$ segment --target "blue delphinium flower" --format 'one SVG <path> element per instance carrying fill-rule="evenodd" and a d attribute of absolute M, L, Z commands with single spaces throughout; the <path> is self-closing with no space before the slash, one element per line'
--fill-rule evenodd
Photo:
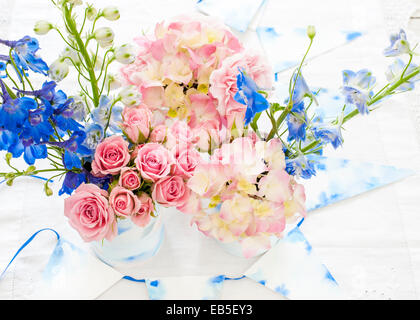
<path fill-rule="evenodd" d="M 343 83 L 342 92 L 345 97 L 345 103 L 350 104 L 356 106 L 360 114 L 368 114 L 369 112 L 367 104 L 368 100 L 372 95 L 373 93 L 370 89 L 376 83 L 376 78 L 372 76 L 371 72 L 363 68 L 361 71 L 355 72 L 348 70 L 343 70 Z"/>
<path fill-rule="evenodd" d="M 7 151 L 10 147 L 11 146 L 17 143 L 19 138 L 18 139 L 18 134 L 0 127 L 0 150 L 5 151 Z"/>
<path fill-rule="evenodd" d="M 302 141 L 305 140 L 306 136 L 307 119 L 305 109 L 304 102 L 302 101 L 293 106 L 290 113 L 287 115 L 287 119 L 288 133 L 289 133 L 288 138 L 289 141 L 294 140 Z"/>
<path fill-rule="evenodd" d="M 103 127 L 98 124 L 92 123 L 94 124 L 88 124 L 85 128 L 86 137 L 84 141 L 83 145 L 94 152 L 97 146 L 102 140 L 104 137 Z"/>
<path fill-rule="evenodd" d="M 32 91 L 16 90 L 20 93 L 26 96 L 32 96 L 44 99 L 50 102 L 54 99 L 55 93 L 55 88 L 57 84 L 53 81 L 45 81 L 42 86 L 42 88 L 38 90 Z"/>
<path fill-rule="evenodd" d="M 0 62 L 0 78 L 5 78 L 7 77 L 6 70 L 7 66 L 6 63 L 5 63 L 1 61 Z"/>
<path fill-rule="evenodd" d="M 37 102 L 31 98 L 25 97 L 14 99 L 11 98 L 6 89 L 3 82 L 0 79 L 0 83 L 2 88 L 3 103 L 0 107 L 0 126 L 1 126 L 11 131 L 16 132 L 20 128 L 21 128 L 26 119 L 27 119 L 29 110 L 37 108 Z"/>
<path fill-rule="evenodd" d="M 59 142 L 55 142 L 49 141 L 48 144 L 56 146 L 65 149 L 64 156 L 63 160 L 65 168 L 69 170 L 76 169 L 82 169 L 81 157 L 85 156 L 89 156 L 91 154 L 91 150 L 84 146 L 83 143 L 86 137 L 85 131 L 75 131 L 72 135 L 67 141 Z"/>
<path fill-rule="evenodd" d="M 390 37 L 390 46 L 385 49 L 384 50 L 384 55 L 388 57 L 392 57 L 397 56 L 404 54 L 411 52 L 410 51 L 409 43 L 408 43 L 405 31 L 402 29 L 398 32 L 400 33 L 392 34 Z"/>
<path fill-rule="evenodd" d="M 239 73 L 237 77 L 237 83 L 238 91 L 233 98 L 238 102 L 247 106 L 245 117 L 245 125 L 247 125 L 251 122 L 254 117 L 256 113 L 262 112 L 270 107 L 269 103 L 262 94 L 258 92 L 258 88 L 255 82 L 249 77 L 244 74 L 242 70 L 239 70 Z"/>
<path fill-rule="evenodd" d="M 407 68 L 407 65 L 400 59 L 396 59 L 388 68 L 386 72 L 386 77 L 389 82 L 396 82 L 400 80 L 403 73 L 406 68 L 405 74 L 408 74 L 414 71 L 418 66 L 414 64 L 410 64 Z M 400 85 L 396 90 L 403 92 L 404 91 L 412 90 L 415 86 L 415 82 L 420 81 L 420 74 L 417 75 L 408 80 Z"/>
<path fill-rule="evenodd" d="M 27 70 L 31 69 L 32 71 L 46 75 L 48 70 L 48 66 L 41 58 L 37 56 L 36 52 L 37 52 L 39 48 L 39 44 L 37 40 L 29 36 L 26 36 L 16 41 L 0 40 L 0 44 L 1 43 L 13 49 L 12 55 L 15 62 L 18 68 L 22 68 L 23 70 Z"/>
<path fill-rule="evenodd" d="M 311 177 L 316 175 L 316 172 L 315 167 L 313 162 L 303 155 L 301 155 L 296 158 L 292 159 L 287 159 L 286 162 L 286 170 L 289 174 L 297 177 L 301 177 L 305 179 L 310 179 Z"/>
<path fill-rule="evenodd" d="M 104 177 L 96 177 L 86 170 L 84 170 L 86 177 L 87 183 L 91 183 L 98 186 L 99 187 L 104 190 L 108 190 L 110 183 L 111 183 L 112 175 L 108 175 Z"/>
<path fill-rule="evenodd" d="M 316 139 L 320 139 L 323 143 L 331 143 L 332 145 L 335 149 L 343 143 L 343 139 L 341 131 L 341 126 L 339 125 L 335 125 L 324 123 L 319 123 L 314 125 L 312 129 L 314 136 Z"/>
<path fill-rule="evenodd" d="M 64 194 L 66 194 L 71 195 L 75 189 L 77 189 L 82 183 L 86 182 L 86 177 L 85 173 L 77 173 L 70 171 L 66 173 L 65 178 L 63 182 L 62 188 L 58 191 L 60 196 Z"/>
<path fill-rule="evenodd" d="M 50 135 L 54 134 L 54 130 L 49 120 L 49 119 L 53 112 L 52 107 L 48 104 L 44 104 L 33 110 L 29 110 L 28 118 L 26 120 L 23 126 L 23 135 L 31 137 L 38 143 L 43 139 L 47 141 Z"/>
<path fill-rule="evenodd" d="M 73 99 L 67 99 L 63 104 L 56 106 L 56 110 L 54 110 L 54 115 L 53 119 L 58 128 L 64 131 L 79 131 L 84 127 L 74 119 Z"/>
<path fill-rule="evenodd" d="M 112 132 L 116 133 L 121 132 L 120 125 L 122 121 L 122 116 L 121 114 L 123 110 L 122 107 L 115 105 L 112 107 L 111 116 L 109 116 L 110 109 L 113 103 L 107 96 L 103 95 L 100 98 L 99 106 L 92 111 L 92 118 L 95 123 L 100 125 L 104 128 L 106 127 L 109 119 L 109 123 L 108 127 Z"/>
<path fill-rule="evenodd" d="M 43 159 L 47 158 L 47 147 L 42 144 L 37 144 L 32 137 L 25 137 L 21 135 L 17 143 L 9 147 L 8 151 L 11 152 L 14 158 L 18 158 L 23 154 L 24 159 L 28 165 L 33 165 L 36 159 Z"/>
<path fill-rule="evenodd" d="M 292 98 L 293 104 L 296 104 L 302 101 L 304 97 L 308 97 L 313 99 L 317 105 L 317 101 L 314 95 L 310 89 L 302 75 L 302 74 L 297 75 L 296 72 L 293 77 L 293 81 L 291 85 L 292 85 L 293 91 Z M 289 102 L 287 98 L 286 103 Z M 294 84 L 294 89 L 293 87 Z"/>

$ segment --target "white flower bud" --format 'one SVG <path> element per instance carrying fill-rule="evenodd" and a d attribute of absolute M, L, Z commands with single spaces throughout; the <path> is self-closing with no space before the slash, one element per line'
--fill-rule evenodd
<path fill-rule="evenodd" d="M 82 5 L 83 3 L 83 1 L 81 0 L 61 0 L 57 3 L 61 5 L 62 5 L 67 3 L 72 4 L 75 6 Z"/>
<path fill-rule="evenodd" d="M 62 80 L 68 75 L 69 69 L 69 65 L 65 62 L 63 58 L 59 58 L 50 65 L 48 73 L 50 78 L 54 81 L 58 82 Z"/>
<path fill-rule="evenodd" d="M 113 44 L 113 40 L 109 41 L 97 41 L 100 47 L 103 48 L 107 48 L 112 46 Z"/>
<path fill-rule="evenodd" d="M 126 44 L 121 46 L 115 50 L 115 57 L 117 61 L 123 64 L 130 64 L 135 61 L 136 54 L 136 50 L 134 46 L 129 44 Z"/>
<path fill-rule="evenodd" d="M 126 87 L 120 91 L 119 96 L 120 97 L 122 102 L 127 106 L 135 106 L 140 104 L 141 102 L 142 96 L 135 86 L 128 86 Z"/>
<path fill-rule="evenodd" d="M 89 6 L 86 10 L 86 16 L 88 20 L 92 21 L 97 17 L 98 13 L 97 9 L 92 6 Z"/>
<path fill-rule="evenodd" d="M 111 91 L 119 88 L 122 86 L 122 82 L 121 81 L 116 75 L 108 74 L 106 78 L 106 87 L 110 89 Z"/>
<path fill-rule="evenodd" d="M 35 34 L 40 35 L 44 35 L 48 33 L 52 28 L 53 30 L 53 26 L 50 22 L 42 20 L 43 21 L 39 21 L 35 24 L 34 29 Z"/>
<path fill-rule="evenodd" d="M 315 37 L 316 33 L 316 31 L 315 26 L 311 25 L 310 24 L 307 28 L 307 34 L 310 39 L 313 39 Z"/>
<path fill-rule="evenodd" d="M 61 55 L 61 57 L 65 58 L 66 57 L 70 58 L 76 65 L 80 65 L 81 61 L 79 57 L 79 56 L 75 50 L 69 47 L 66 47 Z M 69 64 L 71 66 L 73 65 L 71 61 L 68 59 L 66 59 L 65 62 Z"/>
<path fill-rule="evenodd" d="M 94 38 L 99 42 L 108 42 L 113 41 L 114 37 L 114 33 L 112 29 L 108 27 L 103 27 L 98 29 L 97 29 L 94 34 Z"/>
<path fill-rule="evenodd" d="M 117 7 L 111 6 L 103 9 L 102 14 L 105 19 L 112 21 L 118 20 L 120 17 L 120 13 Z"/>

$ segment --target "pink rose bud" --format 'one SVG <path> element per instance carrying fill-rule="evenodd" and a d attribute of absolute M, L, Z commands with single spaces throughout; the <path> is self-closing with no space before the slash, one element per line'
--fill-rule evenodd
<path fill-rule="evenodd" d="M 118 174 L 122 168 L 126 166 L 130 160 L 130 156 L 128 146 L 128 142 L 124 140 L 121 136 L 112 136 L 105 139 L 97 146 L 92 164 L 92 174 L 98 177 L 102 177 L 109 174 L 114 175 Z"/>
<path fill-rule="evenodd" d="M 155 201 L 162 205 L 166 207 L 181 207 L 188 201 L 190 194 L 190 190 L 186 185 L 182 177 L 178 176 L 169 176 L 158 180 L 153 187 L 152 196 Z"/>
<path fill-rule="evenodd" d="M 157 125 L 152 131 L 150 135 L 150 141 L 153 142 L 159 143 L 163 143 L 166 137 L 167 127 L 164 125 Z"/>
<path fill-rule="evenodd" d="M 137 144 L 142 143 L 149 137 L 152 114 L 148 108 L 144 106 L 140 106 L 136 107 L 125 107 L 122 114 L 123 122 L 122 124 L 123 130 L 126 135 L 132 142 Z"/>
<path fill-rule="evenodd" d="M 122 187 L 118 186 L 112 190 L 109 198 L 109 202 L 111 207 L 116 215 L 125 218 L 130 216 L 138 212 L 140 208 L 141 204 L 138 198 L 134 194 L 133 192 Z"/>
<path fill-rule="evenodd" d="M 76 229 L 84 241 L 88 242 L 93 241 L 100 241 L 104 239 L 111 240 L 117 235 L 117 231 L 116 220 L 114 214 L 109 206 L 108 199 L 108 192 L 99 188 L 98 186 L 91 184 L 83 184 L 78 187 L 73 195 L 64 200 L 64 214 L 69 220 L 70 225 L 75 229 Z"/>
<path fill-rule="evenodd" d="M 139 200 L 141 204 L 140 208 L 138 212 L 131 216 L 131 220 L 137 225 L 141 227 L 145 227 L 150 222 L 151 218 L 151 214 L 154 210 L 153 200 L 146 193 L 142 192 L 138 197 Z"/>
<path fill-rule="evenodd" d="M 121 170 L 120 177 L 118 185 L 122 187 L 132 191 L 137 189 L 140 187 L 141 183 L 141 179 L 137 170 L 130 168 L 126 167 L 122 169 Z"/>
<path fill-rule="evenodd" d="M 160 144 L 154 143 L 147 143 L 141 147 L 138 151 L 137 157 L 135 161 L 136 166 L 139 171 L 144 179 L 155 182 L 159 179 L 164 177 L 168 175 L 171 171 L 172 166 L 175 164 L 175 160 L 172 154 L 164 147 Z"/>

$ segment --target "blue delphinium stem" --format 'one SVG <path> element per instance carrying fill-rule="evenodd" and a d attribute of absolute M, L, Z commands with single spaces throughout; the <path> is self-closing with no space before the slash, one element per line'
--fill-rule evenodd
<path fill-rule="evenodd" d="M 295 81 L 294 81 L 290 91 L 289 94 L 289 102 L 287 106 L 283 112 L 280 115 L 272 129 L 268 135 L 266 140 L 268 141 L 268 140 L 272 139 L 280 127 L 282 123 L 286 118 L 287 116 L 291 111 L 293 107 L 294 102 L 293 101 L 293 93 L 295 89 L 296 81 Z M 313 38 L 310 38 L 310 43 L 300 64 L 297 70 L 296 75 L 296 80 L 300 75 L 301 70 L 304 62 L 309 52 L 313 42 Z"/>
<path fill-rule="evenodd" d="M 395 83 L 391 85 L 391 83 L 388 84 L 370 100 L 367 103 L 368 106 L 371 106 L 390 94 L 401 85 L 417 75 L 420 74 L 420 67 L 418 67 L 409 74 L 399 80 Z M 342 125 L 348 121 L 358 114 L 359 114 L 359 110 L 355 109 L 344 117 L 342 121 Z M 315 140 L 310 144 L 302 149 L 301 148 L 301 152 L 305 152 L 317 146 L 321 141 L 319 140 Z"/>

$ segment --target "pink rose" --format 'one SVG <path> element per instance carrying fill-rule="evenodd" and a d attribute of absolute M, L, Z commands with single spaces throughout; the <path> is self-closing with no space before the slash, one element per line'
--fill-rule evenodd
<path fill-rule="evenodd" d="M 136 107 L 125 107 L 122 115 L 123 121 L 122 125 L 124 132 L 127 136 L 133 143 L 137 143 L 144 142 L 144 139 L 148 138 L 150 132 L 150 128 L 152 116 L 152 114 L 150 110 L 144 106 L 140 106 Z"/>
<path fill-rule="evenodd" d="M 171 153 L 164 147 L 160 144 L 154 143 L 147 143 L 142 146 L 139 150 L 135 162 L 137 168 L 141 174 L 144 179 L 155 182 L 159 179 L 167 176 L 170 172 L 175 161 Z"/>
<path fill-rule="evenodd" d="M 157 125 L 152 131 L 150 135 L 150 141 L 153 142 L 159 143 L 163 143 L 166 137 L 167 127 L 164 125 Z"/>
<path fill-rule="evenodd" d="M 193 174 L 196 167 L 200 162 L 201 160 L 201 156 L 195 149 L 189 148 L 180 152 L 176 157 L 175 175 L 179 175 L 185 178 L 190 178 Z"/>
<path fill-rule="evenodd" d="M 64 214 L 69 220 L 70 225 L 75 229 L 76 229 L 84 241 L 88 242 L 93 241 L 99 241 L 103 239 L 112 240 L 117 234 L 116 220 L 111 208 L 109 207 L 108 198 L 108 193 L 97 186 L 92 184 L 83 184 L 76 189 L 75 193 L 64 201 Z"/>
<path fill-rule="evenodd" d="M 112 136 L 105 139 L 97 146 L 95 153 L 94 160 L 92 163 L 92 171 L 93 175 L 100 177 L 110 174 L 115 175 L 119 173 L 121 169 L 127 165 L 130 159 L 130 156 L 128 146 L 128 142 L 124 140 L 121 136 Z"/>
<path fill-rule="evenodd" d="M 117 185 L 111 192 L 109 199 L 110 205 L 116 215 L 122 217 L 128 217 L 138 212 L 140 208 L 141 204 L 138 198 L 134 194 L 133 192 Z"/>
<path fill-rule="evenodd" d="M 188 200 L 190 195 L 190 191 L 187 187 L 183 179 L 179 176 L 169 176 L 159 180 L 153 187 L 152 196 L 155 201 L 162 205 L 166 207 L 182 207 Z"/>
<path fill-rule="evenodd" d="M 145 227 L 150 221 L 151 217 L 151 213 L 154 211 L 154 207 L 152 199 L 145 193 L 143 191 L 138 197 L 139 200 L 141 204 L 140 208 L 138 212 L 131 216 L 131 220 L 137 225 L 141 227 Z"/>
<path fill-rule="evenodd" d="M 130 168 L 126 167 L 122 169 L 121 170 L 119 181 L 119 186 L 123 187 L 129 190 L 135 190 L 139 188 L 141 184 L 141 180 L 137 170 Z"/>

